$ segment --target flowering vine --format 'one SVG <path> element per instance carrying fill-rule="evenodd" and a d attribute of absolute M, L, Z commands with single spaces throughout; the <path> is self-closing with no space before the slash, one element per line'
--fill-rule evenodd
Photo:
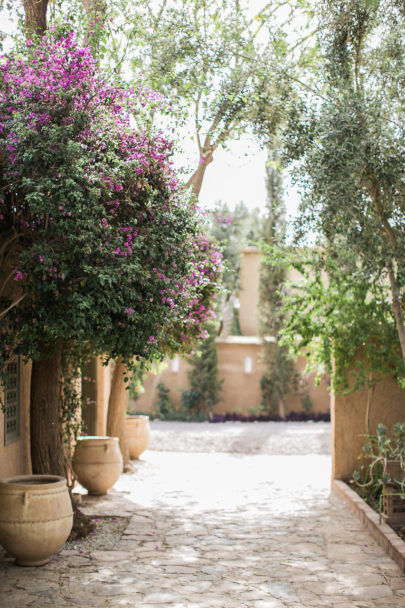
<path fill-rule="evenodd" d="M 153 358 L 181 349 L 191 350 L 194 342 L 204 335 L 204 324 L 213 315 L 211 302 L 217 290 L 221 273 L 221 256 L 216 245 L 207 238 L 192 200 L 177 179 L 170 160 L 172 145 L 161 132 L 143 132 L 135 129 L 136 118 L 144 106 L 153 103 L 153 92 L 128 89 L 114 85 L 97 67 L 88 48 L 80 47 L 72 33 L 58 37 L 49 32 L 38 45 L 28 41 L 24 54 L 4 57 L 0 64 L 0 311 L 2 326 L 0 337 L 0 368 L 4 365 L 11 351 L 30 357 L 39 356 L 40 344 L 64 343 L 83 350 L 131 360 L 135 356 Z"/>

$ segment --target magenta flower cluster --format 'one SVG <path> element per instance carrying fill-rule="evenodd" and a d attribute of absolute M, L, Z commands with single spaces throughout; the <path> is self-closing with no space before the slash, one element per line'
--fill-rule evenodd
<path fill-rule="evenodd" d="M 64 340 L 94 344 L 94 349 L 115 356 L 159 356 L 180 348 L 191 349 L 195 340 L 203 337 L 205 324 L 214 314 L 212 308 L 222 272 L 221 256 L 216 245 L 205 236 L 195 205 L 179 182 L 171 164 L 172 144 L 161 132 L 140 132 L 134 129 L 132 119 L 147 106 L 169 112 L 171 106 L 154 92 L 122 88 L 110 82 L 97 67 L 89 49 L 79 46 L 73 33 L 58 38 L 50 33 L 38 44 L 28 42 L 25 55 L 4 57 L 0 64 L 0 195 L 1 239 L 19 252 L 14 258 L 13 283 L 26 296 L 8 313 L 4 344 L 18 333 L 21 352 L 33 352 L 35 341 Z M 14 298 L 5 289 L 4 306 Z"/>

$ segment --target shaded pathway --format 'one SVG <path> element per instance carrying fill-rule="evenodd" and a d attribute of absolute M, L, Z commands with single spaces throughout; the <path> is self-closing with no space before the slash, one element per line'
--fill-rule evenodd
<path fill-rule="evenodd" d="M 117 608 L 122 606 L 184 608 L 311 608 L 332 606 L 336 608 L 405 608 L 405 581 L 396 565 L 381 549 L 339 498 L 329 496 L 330 459 L 324 448 L 327 444 L 329 425 L 282 425 L 273 423 L 209 425 L 199 427 L 207 434 L 205 443 L 192 425 L 172 426 L 155 422 L 153 446 L 167 450 L 169 441 L 174 441 L 172 449 L 188 447 L 188 452 L 149 450 L 136 465 L 136 473 L 122 477 L 108 498 L 87 498 L 83 506 L 90 514 L 131 516 L 130 523 L 113 551 L 65 549 L 45 567 L 23 569 L 1 556 L 0 604 L 3 608 L 32 606 Z M 210 451 L 219 441 L 233 453 Z M 249 454 L 241 454 L 238 448 L 249 438 Z M 295 440 L 300 456 L 291 456 L 291 444 Z M 265 453 L 259 453 L 260 439 Z M 272 453 L 274 446 L 282 455 Z"/>

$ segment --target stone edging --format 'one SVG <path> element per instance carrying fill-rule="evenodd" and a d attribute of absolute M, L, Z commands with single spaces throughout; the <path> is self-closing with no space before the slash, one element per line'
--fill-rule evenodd
<path fill-rule="evenodd" d="M 382 520 L 380 525 L 379 520 L 379 514 L 374 511 L 362 498 L 343 481 L 334 479 L 331 484 L 332 490 L 341 495 L 357 513 L 363 524 L 370 532 L 374 538 L 399 566 L 405 575 L 405 543 L 394 531 L 391 527 Z"/>

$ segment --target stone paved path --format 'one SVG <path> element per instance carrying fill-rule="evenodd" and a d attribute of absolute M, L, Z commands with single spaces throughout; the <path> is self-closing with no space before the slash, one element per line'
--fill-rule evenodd
<path fill-rule="evenodd" d="M 205 445 L 195 427 L 179 425 L 177 439 L 173 434 L 176 427 L 155 422 L 153 444 L 160 449 L 148 450 L 135 465 L 136 471 L 121 478 L 106 498 L 84 498 L 83 509 L 94 515 L 130 516 L 129 525 L 113 550 L 65 548 L 42 568 L 18 568 L 4 553 L 0 554 L 0 608 L 49 607 L 146 608 L 405 608 L 405 580 L 396 565 L 375 542 L 340 498 L 329 495 L 330 458 L 326 452 L 330 425 L 233 424 L 200 426 L 207 436 Z M 246 447 L 247 455 L 239 448 L 241 435 L 250 436 L 252 442 L 267 438 L 262 451 Z M 228 451 L 215 452 L 210 449 L 221 437 Z M 172 450 L 188 444 L 188 451 L 167 451 L 173 441 Z M 299 456 L 292 455 L 291 444 L 295 442 Z"/>

